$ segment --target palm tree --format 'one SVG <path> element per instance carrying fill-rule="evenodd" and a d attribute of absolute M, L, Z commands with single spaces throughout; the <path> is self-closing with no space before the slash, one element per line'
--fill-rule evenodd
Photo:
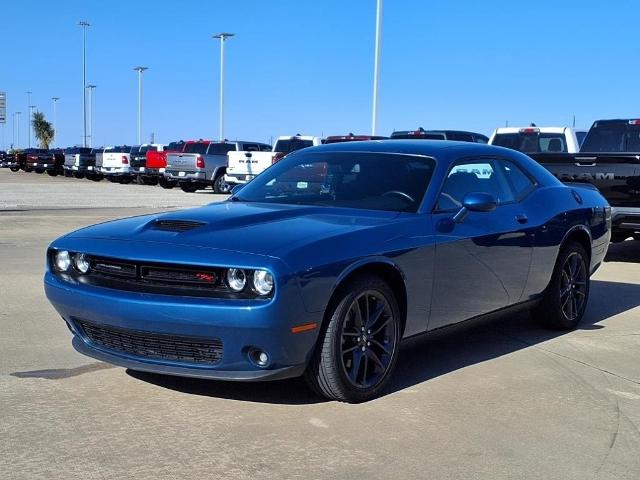
<path fill-rule="evenodd" d="M 54 137 L 55 132 L 51 123 L 46 120 L 42 112 L 36 111 L 33 115 L 32 123 L 36 139 L 38 140 L 41 148 L 48 149 L 50 144 Z"/>

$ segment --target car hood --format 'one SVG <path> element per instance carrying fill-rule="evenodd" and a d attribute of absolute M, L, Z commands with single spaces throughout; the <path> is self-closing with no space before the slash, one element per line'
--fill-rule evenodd
<path fill-rule="evenodd" d="M 212 248 L 270 256 L 279 257 L 289 249 L 298 248 L 306 242 L 311 243 L 332 236 L 388 224 L 390 220 L 398 216 L 397 212 L 370 211 L 340 208 L 234 202 L 221 202 L 197 208 L 161 214 L 132 217 L 108 222 L 81 229 L 68 235 L 68 239 L 78 238 L 163 243 L 176 245 Z"/>

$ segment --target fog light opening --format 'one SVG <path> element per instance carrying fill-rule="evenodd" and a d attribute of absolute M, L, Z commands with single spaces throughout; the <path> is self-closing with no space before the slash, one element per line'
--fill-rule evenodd
<path fill-rule="evenodd" d="M 249 356 L 252 362 L 258 366 L 264 368 L 268 366 L 270 362 L 270 358 L 267 352 L 258 349 L 254 349 L 250 351 Z"/>

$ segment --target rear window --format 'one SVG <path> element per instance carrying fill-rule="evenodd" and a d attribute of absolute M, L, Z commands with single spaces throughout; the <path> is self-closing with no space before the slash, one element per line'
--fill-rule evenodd
<path fill-rule="evenodd" d="M 581 131 L 575 133 L 579 148 L 581 147 L 585 139 L 587 132 Z"/>
<path fill-rule="evenodd" d="M 175 152 L 182 152 L 183 149 L 185 144 L 184 142 L 171 142 L 166 148 L 165 150 Z"/>
<path fill-rule="evenodd" d="M 129 146 L 114 146 L 116 147 L 111 147 L 104 150 L 105 153 L 130 153 L 131 147 Z"/>
<path fill-rule="evenodd" d="M 415 139 L 438 140 L 446 140 L 444 133 L 431 133 L 399 132 L 395 132 L 391 134 L 391 139 Z"/>
<path fill-rule="evenodd" d="M 78 147 L 72 147 L 74 148 L 69 148 L 65 150 L 64 151 L 65 154 L 88 154 L 92 152 L 92 149 L 88 148 Z"/>
<path fill-rule="evenodd" d="M 224 155 L 231 151 L 236 151 L 236 144 L 224 143 L 211 143 L 207 153 L 211 155 Z"/>
<path fill-rule="evenodd" d="M 267 144 L 259 144 L 259 147 L 260 151 L 270 151 L 272 150 L 272 146 Z"/>
<path fill-rule="evenodd" d="M 184 148 L 184 153 L 194 153 L 202 155 L 206 154 L 207 149 L 209 145 L 209 143 L 187 143 Z"/>
<path fill-rule="evenodd" d="M 496 134 L 491 144 L 520 151 L 526 153 L 558 153 L 567 152 L 567 147 L 564 134 L 560 133 L 508 133 L 504 134 Z"/>
<path fill-rule="evenodd" d="M 295 151 L 313 146 L 313 140 L 305 140 L 295 137 L 290 139 L 284 139 L 278 140 L 275 146 L 274 151 L 279 152 L 286 154 Z"/>
<path fill-rule="evenodd" d="M 452 132 L 447 134 L 447 138 L 448 140 L 459 141 L 470 142 L 474 142 L 474 138 L 472 134 L 457 132 Z"/>
<path fill-rule="evenodd" d="M 633 125 L 626 122 L 616 122 L 606 123 L 596 122 L 588 133 L 580 150 L 584 152 L 640 152 L 640 125 Z"/>

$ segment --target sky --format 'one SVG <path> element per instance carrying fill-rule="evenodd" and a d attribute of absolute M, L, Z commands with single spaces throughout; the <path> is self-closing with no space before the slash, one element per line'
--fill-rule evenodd
<path fill-rule="evenodd" d="M 272 0 L 96 1 L 7 0 L 1 3 L 2 33 L 0 40 L 0 90 L 7 93 L 7 121 L 0 139 L 0 147 L 8 148 L 13 138 L 12 113 L 20 110 L 20 146 L 27 147 L 28 90 L 33 92 L 31 102 L 52 121 L 52 97 L 61 97 L 57 104 L 57 146 L 68 146 L 82 143 L 82 30 L 77 24 L 81 19 L 92 23 L 87 32 L 87 83 L 97 85 L 93 98 L 93 145 L 134 144 L 137 138 L 137 64 L 149 67 L 143 78 L 143 141 L 148 141 L 153 131 L 156 142 L 218 137 L 220 47 L 212 35 L 223 30 L 237 34 L 225 44 L 225 138 L 268 142 L 279 135 L 304 134 L 312 135 L 369 134 L 371 127 L 376 0 Z M 575 114 L 577 127 L 589 127 L 595 119 L 640 116 L 634 102 L 639 76 L 637 25 L 640 18 L 640 1 L 604 2 L 600 0 L 539 0 L 532 2 L 505 0 L 388 0 L 384 2 L 377 134 L 388 135 L 395 129 L 465 129 L 489 135 L 494 128 L 506 125 L 570 125 Z"/>

